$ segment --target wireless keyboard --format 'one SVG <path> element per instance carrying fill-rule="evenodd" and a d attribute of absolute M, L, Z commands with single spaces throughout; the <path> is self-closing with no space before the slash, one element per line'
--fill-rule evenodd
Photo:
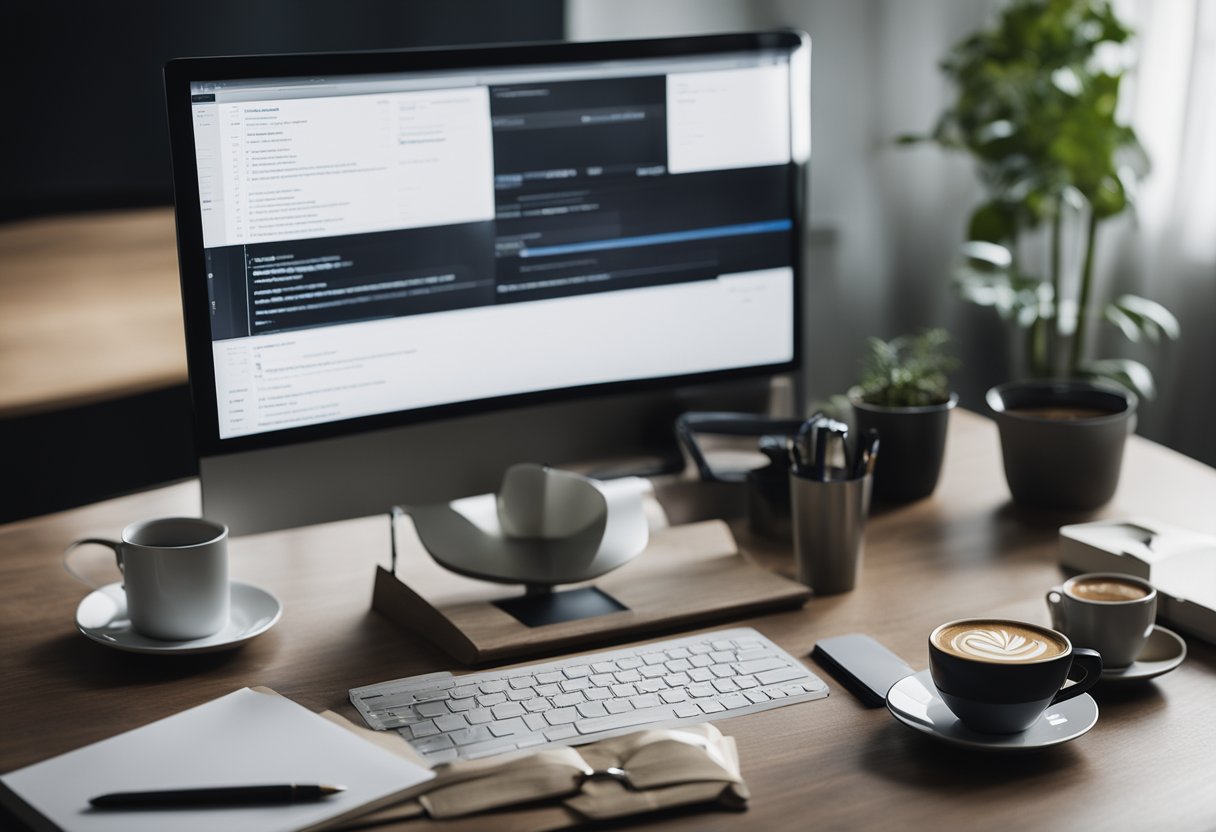
<path fill-rule="evenodd" d="M 397 731 L 431 764 L 469 759 L 550 744 L 571 745 L 586 743 L 648 727 L 662 727 L 736 716 L 828 696 L 826 683 L 790 655 L 752 628 L 736 628 L 534 665 L 455 676 L 446 672 L 413 677 L 352 689 L 349 698 L 370 728 Z"/>

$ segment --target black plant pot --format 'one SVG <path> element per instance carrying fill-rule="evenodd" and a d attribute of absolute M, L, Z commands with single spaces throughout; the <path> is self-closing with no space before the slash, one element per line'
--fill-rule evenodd
<path fill-rule="evenodd" d="M 859 436 L 864 436 L 867 430 L 874 429 L 879 433 L 880 446 L 874 475 L 873 494 L 876 499 L 888 502 L 909 502 L 929 496 L 936 487 L 943 462 L 949 414 L 958 402 L 958 395 L 953 393 L 947 402 L 921 407 L 883 407 L 861 401 L 859 389 L 855 388 L 849 391 Z"/>
<path fill-rule="evenodd" d="M 1015 503 L 1041 508 L 1083 511 L 1096 509 L 1109 501 L 1117 488 L 1126 438 L 1135 428 L 1138 398 L 1126 389 L 1110 383 L 1072 380 L 1038 380 L 1006 383 L 988 390 L 986 398 L 1000 431 L 1006 479 Z"/>

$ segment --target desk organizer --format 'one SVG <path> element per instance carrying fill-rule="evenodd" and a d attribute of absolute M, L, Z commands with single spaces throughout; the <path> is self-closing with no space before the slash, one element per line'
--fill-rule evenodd
<path fill-rule="evenodd" d="M 371 607 L 400 625 L 425 637 L 465 665 L 476 665 L 624 641 L 721 620 L 752 615 L 771 610 L 801 606 L 809 596 L 808 588 L 757 566 L 740 553 L 727 524 L 716 520 L 660 529 L 652 533 L 647 548 L 632 561 L 595 580 L 594 587 L 618 602 L 626 609 L 585 618 L 529 627 L 502 608 L 501 601 L 521 596 L 521 588 L 471 579 L 447 570 L 434 561 L 421 544 L 408 517 L 398 522 L 399 556 L 397 573 L 377 566 Z M 572 589 L 591 587 L 591 582 L 571 585 Z"/>
<path fill-rule="evenodd" d="M 1216 538 L 1147 519 L 1137 518 L 1123 521 L 1103 521 L 1065 526 L 1060 529 L 1060 562 L 1065 568 L 1082 572 L 1115 572 L 1133 575 L 1149 581 L 1158 589 L 1158 618 L 1179 629 L 1209 642 L 1216 643 Z"/>

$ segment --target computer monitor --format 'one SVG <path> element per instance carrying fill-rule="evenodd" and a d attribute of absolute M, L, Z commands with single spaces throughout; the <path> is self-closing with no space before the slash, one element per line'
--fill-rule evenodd
<path fill-rule="evenodd" d="M 636 41 L 174 60 L 165 69 L 187 349 L 205 513 L 241 533 L 372 514 L 396 502 L 428 502 L 492 490 L 507 465 L 517 461 L 553 462 L 639 451 L 659 393 L 794 370 L 800 365 L 800 243 L 809 152 L 809 39 L 797 32 Z"/>

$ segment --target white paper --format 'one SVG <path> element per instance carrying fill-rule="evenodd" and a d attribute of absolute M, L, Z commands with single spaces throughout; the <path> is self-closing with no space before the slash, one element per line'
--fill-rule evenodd
<path fill-rule="evenodd" d="M 3 776 L 0 781 L 57 826 L 69 832 L 184 832 L 220 830 L 227 832 L 286 832 L 311 827 L 431 778 L 432 773 L 368 742 L 283 697 L 246 688 L 168 718 Z M 109 792 L 286 783 L 344 785 L 348 791 L 317 802 L 252 807 L 158 810 L 92 810 L 87 800 Z"/>

